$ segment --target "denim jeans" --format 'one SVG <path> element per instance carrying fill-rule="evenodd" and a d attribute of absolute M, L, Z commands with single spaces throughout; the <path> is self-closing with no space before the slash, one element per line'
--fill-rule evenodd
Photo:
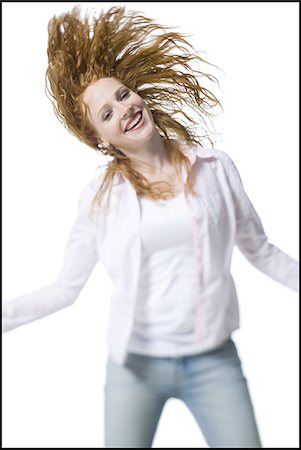
<path fill-rule="evenodd" d="M 118 365 L 108 358 L 105 388 L 105 447 L 132 447 L 150 448 L 152 443 L 164 404 L 168 399 L 173 398 L 181 399 L 187 406 L 196 420 L 209 447 L 250 448 L 262 448 L 246 380 L 243 374 L 240 361 L 234 341 L 230 338 L 226 343 L 213 350 L 195 355 L 180 357 L 157 357 L 147 356 L 130 353 L 124 366 Z"/>

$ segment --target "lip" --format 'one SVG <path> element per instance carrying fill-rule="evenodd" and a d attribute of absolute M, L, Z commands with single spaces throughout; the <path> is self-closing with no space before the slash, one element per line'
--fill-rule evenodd
<path fill-rule="evenodd" d="M 143 125 L 144 121 L 144 117 L 143 110 L 139 110 L 135 112 L 129 120 L 126 125 L 124 131 L 125 132 L 131 131 L 132 130 L 127 130 L 127 128 L 135 118 L 138 113 L 141 113 L 141 119 L 139 124 L 137 128 L 134 129 L 136 129 L 140 128 Z"/>

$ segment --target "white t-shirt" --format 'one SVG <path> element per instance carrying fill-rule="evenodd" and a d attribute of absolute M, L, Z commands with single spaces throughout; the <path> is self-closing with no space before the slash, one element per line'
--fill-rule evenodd
<path fill-rule="evenodd" d="M 166 200 L 162 203 L 148 198 L 140 197 L 141 219 L 142 261 L 138 289 L 138 297 L 136 305 L 134 327 L 129 346 L 130 352 L 156 356 L 179 356 L 193 353 L 198 351 L 198 346 L 193 343 L 195 309 L 197 304 L 198 286 L 199 281 L 196 266 L 192 232 L 192 221 L 183 192 L 174 198 Z"/>

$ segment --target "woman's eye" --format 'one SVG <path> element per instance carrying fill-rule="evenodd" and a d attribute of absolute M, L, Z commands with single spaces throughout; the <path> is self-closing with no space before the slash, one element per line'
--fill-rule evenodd
<path fill-rule="evenodd" d="M 127 90 L 123 92 L 122 93 L 120 97 L 121 102 L 122 101 L 128 97 L 130 96 L 130 92 L 131 91 Z M 110 120 L 110 119 L 112 115 L 112 111 L 110 111 L 106 113 L 103 118 L 104 121 Z"/>
<path fill-rule="evenodd" d="M 121 95 L 121 100 L 125 99 L 126 98 L 130 95 L 130 91 L 126 90 L 128 91 L 124 91 Z"/>
<path fill-rule="evenodd" d="M 109 112 L 104 115 L 104 120 L 109 120 L 111 118 L 112 112 L 112 111 Z"/>

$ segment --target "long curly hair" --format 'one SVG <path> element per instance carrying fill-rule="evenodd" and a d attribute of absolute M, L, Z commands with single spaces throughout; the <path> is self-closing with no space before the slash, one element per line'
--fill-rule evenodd
<path fill-rule="evenodd" d="M 217 84 L 217 78 L 200 70 L 199 64 L 208 64 L 187 41 L 185 35 L 175 32 L 171 27 L 163 26 L 136 11 L 125 11 L 125 7 L 113 7 L 90 20 L 87 14 L 81 19 L 79 7 L 75 7 L 72 11 L 52 18 L 48 25 L 48 65 L 46 73 L 46 92 L 52 102 L 56 116 L 62 122 L 69 132 L 96 151 L 110 157 L 102 183 L 92 203 L 98 202 L 107 187 L 111 191 L 114 175 L 118 172 L 127 178 L 138 193 L 156 199 L 174 194 L 171 185 L 165 182 L 149 182 L 135 167 L 132 160 L 112 145 L 100 148 L 97 133 L 88 120 L 87 108 L 83 101 L 83 93 L 89 84 L 103 77 L 113 77 L 143 98 L 152 113 L 155 125 L 164 142 L 169 157 L 180 177 L 180 168 L 183 162 L 189 172 L 189 161 L 179 147 L 179 141 L 190 146 L 203 145 L 204 139 L 208 139 L 213 146 L 212 141 L 208 133 L 208 122 L 214 114 L 217 106 L 222 106 L 213 93 L 199 83 L 198 78 L 202 77 Z M 193 187 L 188 176 L 188 189 L 193 193 Z M 196 131 L 200 122 L 202 126 L 202 134 Z"/>

